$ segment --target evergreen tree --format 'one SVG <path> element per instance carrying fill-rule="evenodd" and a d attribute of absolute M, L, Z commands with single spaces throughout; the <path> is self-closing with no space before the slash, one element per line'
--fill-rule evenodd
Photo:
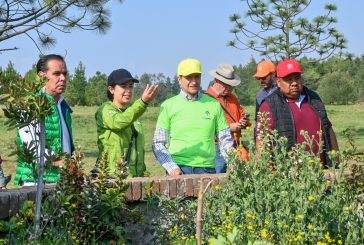
<path fill-rule="evenodd" d="M 364 56 L 362 56 L 355 59 L 355 63 L 357 64 L 357 69 L 356 73 L 354 77 L 354 88 L 356 92 L 357 102 L 360 103 L 364 103 Z"/>
<path fill-rule="evenodd" d="M 322 64 L 319 62 L 309 58 L 305 57 L 304 57 L 299 60 L 301 67 L 302 68 L 304 72 L 303 77 L 303 84 L 310 89 L 315 90 L 317 90 L 318 87 L 321 79 L 322 79 L 322 73 L 319 72 L 321 71 L 322 72 Z"/>
<path fill-rule="evenodd" d="M 151 84 L 152 82 L 152 74 L 145 73 L 144 72 L 140 78 L 136 77 L 139 81 L 139 83 L 134 84 L 134 89 L 133 100 L 140 98 L 147 84 Z"/>
<path fill-rule="evenodd" d="M 170 92 L 172 96 L 171 97 L 175 95 L 179 94 L 180 90 L 180 86 L 177 76 L 174 76 L 173 81 L 171 85 L 171 87 Z"/>
<path fill-rule="evenodd" d="M 165 97 L 167 99 L 172 97 L 178 94 L 180 90 L 180 86 L 177 77 L 175 76 L 172 82 L 170 78 L 171 77 L 167 77 L 166 82 L 166 87 L 167 89 Z"/>
<path fill-rule="evenodd" d="M 13 46 L 7 47 L 2 46 L 8 41 L 8 45 L 11 45 L 11 39 L 17 36 L 27 36 L 36 46 L 40 50 L 41 47 L 47 47 L 55 44 L 56 40 L 51 34 L 55 31 L 59 31 L 65 33 L 69 33 L 74 29 L 93 30 L 103 34 L 110 28 L 111 24 L 109 19 L 110 13 L 104 6 L 111 0 L 61 0 L 63 1 L 47 0 L 38 1 L 30 0 L 25 1 L 13 0 L 0 1 L 0 55 L 2 51 L 19 49 Z"/>
<path fill-rule="evenodd" d="M 331 15 L 338 8 L 332 4 L 325 4 L 325 14 L 308 19 L 304 17 L 303 13 L 309 6 L 312 1 L 304 0 L 269 0 L 265 1 L 259 0 L 242 0 L 246 2 L 245 9 L 247 10 L 244 14 L 245 18 L 242 19 L 240 14 L 235 14 L 230 17 L 230 21 L 235 24 L 231 31 L 234 35 L 234 39 L 228 43 L 228 45 L 242 50 L 251 50 L 255 51 L 271 60 L 277 61 L 281 59 L 295 59 L 306 54 L 316 54 L 318 59 L 323 60 L 346 48 L 346 41 L 343 36 L 332 25 L 338 21 Z M 258 30 L 253 29 L 244 22 L 249 21 L 251 25 L 256 25 Z"/>
<path fill-rule="evenodd" d="M 106 74 L 102 73 L 98 70 L 95 75 L 88 80 L 85 91 L 85 103 L 87 106 L 91 106 L 100 105 L 104 102 L 108 101 L 107 94 L 107 80 L 108 78 Z"/>
<path fill-rule="evenodd" d="M 24 79 L 27 81 L 31 81 L 39 79 L 37 72 L 36 65 L 37 64 L 33 64 L 31 69 L 25 73 L 27 74 L 24 75 Z"/>
<path fill-rule="evenodd" d="M 64 95 L 64 96 L 66 100 L 71 106 L 78 105 L 85 105 L 85 89 L 87 84 L 85 74 L 85 66 L 84 66 L 81 61 L 78 66 L 75 68 L 75 72 L 73 76 L 69 79 L 66 91 Z"/>
<path fill-rule="evenodd" d="M 11 82 L 15 82 L 21 77 L 19 73 L 15 70 L 14 65 L 12 62 L 9 62 L 6 68 L 7 69 L 2 70 L 1 66 L 0 69 L 0 95 L 8 92 L 10 90 L 5 86 L 3 85 L 8 84 Z"/>
<path fill-rule="evenodd" d="M 253 77 L 253 75 L 255 72 L 257 63 L 254 58 L 251 58 L 250 62 L 244 66 L 240 65 L 236 68 L 236 72 L 239 77 L 240 77 L 242 81 L 240 85 L 235 88 L 234 90 L 239 100 L 240 104 L 245 105 L 254 105 L 255 101 L 256 95 L 260 88 L 260 82 Z"/>
<path fill-rule="evenodd" d="M 348 75 L 341 71 L 337 71 L 329 74 L 322 79 L 318 88 L 318 92 L 325 104 L 348 104 L 357 101 L 356 96 L 353 84 Z"/>

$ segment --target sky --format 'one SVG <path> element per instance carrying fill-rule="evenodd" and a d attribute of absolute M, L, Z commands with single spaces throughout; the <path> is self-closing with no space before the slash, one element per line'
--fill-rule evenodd
<path fill-rule="evenodd" d="M 52 31 L 57 40 L 56 45 L 44 51 L 44 53 L 56 53 L 64 56 L 69 70 L 72 75 L 80 61 L 86 66 L 86 76 L 91 78 L 98 70 L 108 75 L 113 70 L 120 68 L 126 68 L 134 75 L 140 76 L 144 73 L 163 73 L 167 76 L 173 77 L 176 73 L 178 63 L 185 58 L 195 58 L 201 61 L 203 70 L 202 83 L 204 88 L 212 78 L 208 76 L 208 71 L 214 69 L 221 63 L 230 63 L 235 65 L 246 64 L 252 56 L 258 60 L 262 58 L 258 54 L 251 51 L 242 51 L 226 46 L 227 42 L 233 38 L 229 30 L 234 26 L 229 20 L 229 16 L 235 13 L 243 14 L 246 10 L 244 2 L 239 0 L 185 0 L 181 1 L 173 0 L 126 0 L 121 4 L 116 0 L 112 0 L 107 6 L 111 12 L 112 27 L 104 36 L 95 32 L 76 30 L 69 34 Z M 312 18 L 320 14 L 325 14 L 323 7 L 325 3 L 334 3 L 339 8 L 334 14 L 339 21 L 335 26 L 342 33 L 348 41 L 348 51 L 358 56 L 364 54 L 364 33 L 362 25 L 362 17 L 364 5 L 364 0 L 313 0 L 311 4 L 305 13 L 308 18 Z M 19 50 L 0 53 L 0 67 L 5 68 L 11 60 L 16 68 L 22 75 L 31 68 L 32 64 L 36 63 L 39 52 L 30 39 L 23 35 L 1 43 L 1 48 L 17 46 Z"/>

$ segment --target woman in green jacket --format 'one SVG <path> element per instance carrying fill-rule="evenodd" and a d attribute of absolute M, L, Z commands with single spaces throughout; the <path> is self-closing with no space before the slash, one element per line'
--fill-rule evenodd
<path fill-rule="evenodd" d="M 145 112 L 149 102 L 154 98 L 158 90 L 158 85 L 147 85 L 141 97 L 129 106 L 132 99 L 134 83 L 140 82 L 131 76 L 130 72 L 124 69 L 119 69 L 113 71 L 108 78 L 108 83 L 107 94 L 110 101 L 106 102 L 100 106 L 95 115 L 97 130 L 99 154 L 99 159 L 105 150 L 108 154 L 108 162 L 111 175 L 116 171 L 115 164 L 116 161 L 126 161 L 129 167 L 129 176 L 135 177 L 139 176 L 143 176 L 146 168 L 144 161 L 144 135 L 142 126 L 139 120 L 140 116 Z"/>

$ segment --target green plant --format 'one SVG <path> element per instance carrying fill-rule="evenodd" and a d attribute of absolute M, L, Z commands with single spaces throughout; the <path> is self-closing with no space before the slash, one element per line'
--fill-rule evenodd
<path fill-rule="evenodd" d="M 128 222 L 137 222 L 139 219 L 139 215 L 129 210 L 125 204 L 125 193 L 128 186 L 122 182 L 127 176 L 127 168 L 124 163 L 120 162 L 117 165 L 117 171 L 116 176 L 111 177 L 107 165 L 107 157 L 105 153 L 98 166 L 99 171 L 96 177 L 92 179 L 91 174 L 86 174 L 83 168 L 82 155 L 79 149 L 75 153 L 73 159 L 65 159 L 65 164 L 61 171 L 59 181 L 51 195 L 47 197 L 42 206 L 42 212 L 40 228 L 41 233 L 40 238 L 44 244 L 86 244 L 115 243 L 120 244 L 126 242 L 125 235 L 125 227 Z M 7 240 L 10 244 L 16 244 L 23 243 L 29 240 L 30 236 L 28 232 L 33 222 L 33 202 L 26 202 L 20 212 L 14 216 L 7 222 L 0 223 L 0 237 Z"/>
<path fill-rule="evenodd" d="M 267 243 L 278 244 L 362 244 L 364 240 L 363 212 L 362 207 L 364 201 L 357 197 L 363 192 L 364 170 L 363 165 L 350 163 L 350 157 L 343 158 L 341 152 L 332 151 L 328 154 L 332 161 L 342 159 L 337 169 L 332 168 L 324 169 L 319 157 L 306 150 L 306 145 L 313 142 L 306 134 L 307 142 L 297 145 L 290 151 L 286 150 L 286 139 L 278 137 L 277 132 L 268 132 L 262 140 L 263 144 L 260 155 L 250 154 L 251 160 L 247 162 L 234 159 L 229 163 L 230 170 L 226 183 L 220 186 L 216 186 L 205 196 L 203 223 L 203 238 L 205 243 L 209 242 L 213 244 L 233 244 L 261 244 Z M 179 216 L 182 209 L 184 213 L 195 214 L 195 202 L 184 204 L 177 204 L 184 208 L 169 207 L 171 214 L 161 221 L 169 232 L 165 239 L 171 242 L 178 240 L 182 237 L 189 237 L 194 234 L 194 223 L 190 222 L 186 227 L 180 228 L 181 220 Z M 192 214 L 189 221 L 196 219 Z"/>

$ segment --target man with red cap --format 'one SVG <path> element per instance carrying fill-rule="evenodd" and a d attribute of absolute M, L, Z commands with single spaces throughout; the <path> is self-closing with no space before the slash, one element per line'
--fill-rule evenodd
<path fill-rule="evenodd" d="M 287 150 L 296 144 L 305 142 L 304 136 L 300 133 L 302 130 L 307 131 L 309 136 L 314 138 L 312 149 L 307 143 L 306 150 L 312 150 L 315 154 L 320 155 L 321 161 L 325 164 L 329 164 L 328 163 L 325 153 L 331 150 L 338 150 L 338 146 L 335 134 L 332 128 L 332 124 L 328 118 L 324 105 L 318 94 L 304 86 L 302 76 L 303 72 L 298 62 L 294 60 L 284 60 L 277 65 L 277 78 L 276 80 L 278 89 L 265 99 L 260 107 L 259 112 L 267 112 L 269 125 L 271 130 L 276 129 L 280 137 L 287 137 Z M 261 130 L 259 129 L 260 119 L 257 120 L 257 144 L 259 148 Z M 324 142 L 323 152 L 320 154 L 319 142 Z M 320 131 L 323 131 L 320 139 Z"/>

